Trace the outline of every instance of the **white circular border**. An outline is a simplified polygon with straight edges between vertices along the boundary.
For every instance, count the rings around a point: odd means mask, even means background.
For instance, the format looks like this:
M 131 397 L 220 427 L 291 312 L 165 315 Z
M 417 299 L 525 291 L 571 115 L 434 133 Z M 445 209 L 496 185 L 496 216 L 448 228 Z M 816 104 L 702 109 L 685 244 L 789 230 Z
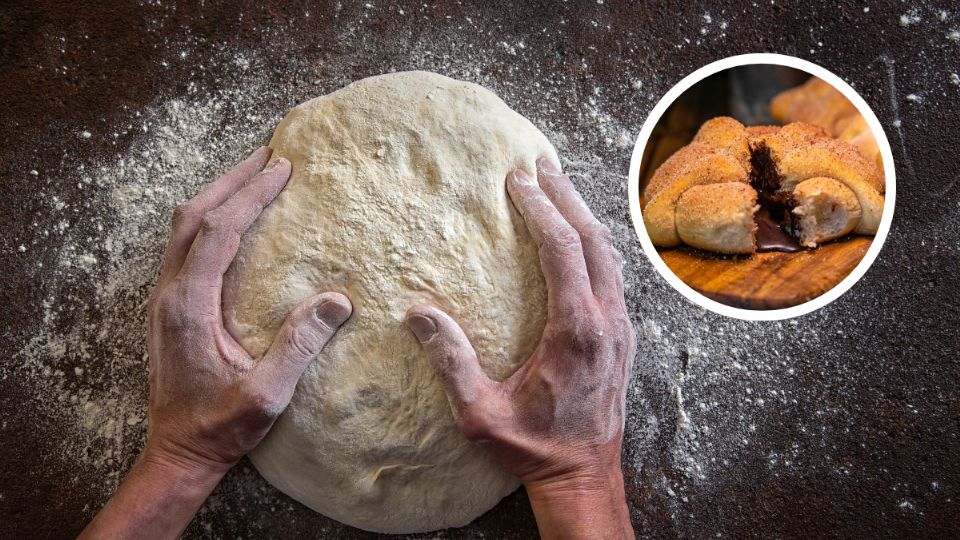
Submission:
M 895 172 L 891 148 L 879 121 L 868 105 L 853 88 L 837 76 L 824 68 L 803 59 L 785 55 L 769 53 L 753 53 L 724 58 L 700 68 L 677 83 L 655 106 L 642 127 L 632 154 L 628 179 L 628 192 L 631 216 L 635 230 L 646 254 L 661 276 L 685 297 L 700 306 L 716 313 L 738 319 L 756 321 L 771 321 L 799 317 L 825 306 L 849 290 L 867 271 L 881 251 L 893 219 L 895 199 Z M 736 308 L 711 299 L 698 292 L 678 278 L 668 267 L 654 247 L 644 226 L 640 207 L 639 172 L 645 146 L 654 128 L 668 107 L 694 84 L 711 75 L 729 68 L 751 64 L 775 64 L 799 69 L 823 79 L 840 91 L 853 103 L 866 120 L 876 139 L 882 156 L 886 180 L 885 202 L 880 224 L 873 242 L 863 258 L 849 275 L 827 292 L 800 305 L 775 310 L 756 310 Z

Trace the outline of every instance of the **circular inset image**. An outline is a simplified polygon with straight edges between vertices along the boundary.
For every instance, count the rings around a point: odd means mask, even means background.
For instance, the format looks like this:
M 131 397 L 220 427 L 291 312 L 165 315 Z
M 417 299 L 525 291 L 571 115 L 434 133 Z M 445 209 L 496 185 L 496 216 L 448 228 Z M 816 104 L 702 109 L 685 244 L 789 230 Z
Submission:
M 847 291 L 866 271 L 880 251 L 892 220 L 895 190 L 894 166 L 890 147 L 878 121 L 863 99 L 835 74 L 799 58 L 773 54 L 752 54 L 727 58 L 695 71 L 670 90 L 654 109 L 642 129 L 631 160 L 629 192 L 632 218 L 643 247 L 658 271 L 687 298 L 717 313 L 748 320 L 776 320 L 802 315 L 825 305 Z

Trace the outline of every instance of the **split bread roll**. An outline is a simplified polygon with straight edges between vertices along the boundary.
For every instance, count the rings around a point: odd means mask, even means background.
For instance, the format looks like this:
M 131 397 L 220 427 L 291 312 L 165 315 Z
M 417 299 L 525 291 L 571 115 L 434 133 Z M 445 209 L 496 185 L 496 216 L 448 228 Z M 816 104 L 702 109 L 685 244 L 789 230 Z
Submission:
M 857 197 L 862 214 L 854 229 L 855 234 L 875 235 L 879 227 L 884 201 L 884 185 L 875 167 L 849 143 L 827 136 L 820 128 L 802 123 L 795 123 L 782 127 L 776 134 L 760 137 L 754 141 L 758 144 L 763 143 L 770 149 L 780 177 L 780 191 L 792 191 L 798 184 L 807 179 L 819 177 L 833 178 L 849 188 Z
M 793 189 L 793 199 L 797 205 L 791 212 L 799 218 L 800 244 L 806 247 L 815 247 L 820 243 L 839 238 L 852 232 L 861 219 L 861 209 L 856 195 L 842 183 L 827 177 L 816 177 L 801 182 Z
M 828 136 L 822 128 L 802 123 L 783 126 L 759 126 L 747 128 L 732 118 L 722 117 L 705 122 L 691 143 L 677 151 L 657 169 L 644 191 L 643 220 L 652 242 L 659 247 L 674 247 L 684 243 L 701 249 L 730 254 L 751 253 L 756 249 L 757 211 L 764 204 L 775 210 L 774 215 L 783 216 L 785 232 L 807 248 L 850 233 L 875 234 L 879 226 L 884 200 L 884 185 L 875 168 L 853 145 Z
M 830 135 L 853 144 L 879 171 L 883 178 L 883 162 L 877 141 L 863 116 L 846 96 L 830 84 L 816 77 L 812 77 L 803 84 L 783 92 L 774 97 L 770 105 L 770 113 L 778 121 L 784 124 L 802 122 L 823 128 Z

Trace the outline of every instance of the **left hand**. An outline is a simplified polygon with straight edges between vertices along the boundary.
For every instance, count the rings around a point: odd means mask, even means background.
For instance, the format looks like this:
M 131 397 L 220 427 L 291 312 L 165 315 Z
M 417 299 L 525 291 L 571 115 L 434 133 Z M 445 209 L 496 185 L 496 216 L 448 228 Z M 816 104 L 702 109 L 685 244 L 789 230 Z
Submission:
M 243 234 L 284 187 L 291 173 L 291 163 L 280 157 L 264 167 L 271 151 L 263 147 L 175 211 L 171 237 L 159 279 L 148 304 L 147 326 L 150 378 L 149 433 L 146 454 L 184 464 L 225 471 L 257 445 L 289 402 L 301 373 L 351 313 L 351 304 L 344 295 L 330 292 L 307 298 L 288 317 L 268 352 L 262 358 L 254 360 L 224 328 L 221 306 L 222 277 L 234 259 Z
M 339 327 L 351 314 L 352 306 L 344 295 L 330 292 L 309 297 L 290 313 L 264 357 L 254 360 L 224 328 L 221 303 L 223 277 L 238 252 L 241 237 L 286 185 L 291 173 L 291 163 L 281 158 L 266 165 L 272 151 L 264 146 L 175 211 L 171 236 L 159 278 L 147 305 L 147 337 L 150 391 L 148 440 L 144 450 L 112 498 L 80 534 L 80 538 L 156 539 L 178 538 L 203 502 L 230 467 L 259 443 L 288 404 L 300 375 Z

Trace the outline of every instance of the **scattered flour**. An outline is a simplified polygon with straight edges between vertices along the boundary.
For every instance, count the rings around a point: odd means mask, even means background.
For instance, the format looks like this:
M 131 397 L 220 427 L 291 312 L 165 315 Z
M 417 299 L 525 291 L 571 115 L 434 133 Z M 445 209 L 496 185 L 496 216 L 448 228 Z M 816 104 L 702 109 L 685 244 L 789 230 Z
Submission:
M 15 362 L 0 365 L 0 377 L 19 377 L 27 381 L 38 413 L 56 424 L 56 455 L 50 456 L 51 470 L 70 471 L 74 483 L 90 486 L 101 498 L 87 501 L 84 509 L 92 515 L 118 485 L 145 441 L 147 426 L 147 360 L 145 352 L 144 307 L 159 267 L 173 209 L 264 141 L 289 107 L 314 95 L 326 93 L 365 75 L 327 65 L 292 65 L 302 84 L 289 88 L 276 85 L 262 69 L 265 61 L 255 53 L 224 48 L 204 62 L 219 66 L 221 83 L 211 91 L 191 82 L 183 92 L 163 95 L 143 110 L 130 112 L 127 122 L 105 137 L 116 141 L 128 136 L 132 142 L 112 155 L 89 155 L 82 165 L 70 170 L 31 170 L 23 172 L 39 179 L 47 209 L 33 221 L 33 237 L 20 239 L 19 252 L 56 249 L 55 265 L 44 265 L 42 256 L 27 271 L 45 279 L 44 319 Z M 426 69 L 489 86 L 514 108 L 531 117 L 558 147 L 567 149 L 562 161 L 582 181 L 599 180 L 597 189 L 584 188 L 584 196 L 595 205 L 610 194 L 598 185 L 620 184 L 616 171 L 604 169 L 600 156 L 570 148 L 611 147 L 621 152 L 631 146 L 635 136 L 605 107 L 605 92 L 594 86 L 570 125 L 556 122 L 556 112 L 576 100 L 577 85 L 562 73 L 540 78 L 535 90 L 504 86 L 499 71 L 503 58 L 486 58 L 486 53 L 464 45 L 453 61 L 448 48 L 416 42 L 412 56 L 419 59 L 416 66 L 398 66 L 394 69 Z M 255 474 L 244 468 L 226 481 L 241 479 L 250 496 L 276 498 L 276 492 Z M 167 66 L 201 56 L 186 46 L 166 59 Z M 79 187 L 87 195 L 80 204 L 60 194 L 63 185 Z M 521 40 L 512 40 L 502 54 L 524 57 L 525 47 Z M 214 495 L 201 512 L 201 519 L 221 503 Z M 620 224 L 621 242 L 631 242 L 632 231 Z M 632 78 L 616 91 L 633 95 Z M 95 141 L 93 132 L 79 128 L 80 139 Z M 530 57 L 519 64 L 527 69 L 536 60 Z
M 920 23 L 922 19 L 919 13 L 916 9 L 914 9 L 900 16 L 899 21 L 899 25 L 902 27 L 906 27 Z
M 630 390 L 624 456 L 628 495 L 638 523 L 653 522 L 662 510 L 681 536 L 702 536 L 683 506 L 691 497 L 723 491 L 728 472 L 744 458 L 760 459 L 772 478 L 818 473 L 827 477 L 873 478 L 873 474 L 828 448 L 832 441 L 846 440 L 864 416 L 844 387 L 860 384 L 857 367 L 820 353 L 840 344 L 871 340 L 871 326 L 844 313 L 841 301 L 799 320 L 751 324 L 715 316 L 687 303 L 656 274 L 638 245 L 627 211 L 625 175 L 631 146 L 646 113 L 669 87 L 657 68 L 658 57 L 621 65 L 622 85 L 600 84 L 589 74 L 607 59 L 588 53 L 562 61 L 569 70 L 545 68 L 544 49 L 533 37 L 498 31 L 483 48 L 461 38 L 464 32 L 491 31 L 468 18 L 427 36 L 404 30 L 396 35 L 397 51 L 372 65 L 364 54 L 365 22 L 379 12 L 373 2 L 351 21 L 344 21 L 337 40 L 344 48 L 311 64 L 287 60 L 281 85 L 268 65 L 298 54 L 263 53 L 187 42 L 168 56 L 166 66 L 183 63 L 217 72 L 212 91 L 199 81 L 164 93 L 142 111 L 129 111 L 127 121 L 112 134 L 81 125 L 69 130 L 84 143 L 127 140 L 113 154 L 93 156 L 74 170 L 38 170 L 27 163 L 19 174 L 31 175 L 46 202 L 45 215 L 33 221 L 33 237 L 16 239 L 12 245 L 36 262 L 24 271 L 45 282 L 44 318 L 16 361 L 0 364 L 0 378 L 18 377 L 35 397 L 28 405 L 55 426 L 57 452 L 48 459 L 51 469 L 70 472 L 73 483 L 94 486 L 102 498 L 85 503 L 91 515 L 112 491 L 143 444 L 147 425 L 144 305 L 159 266 L 172 209 L 264 141 L 290 106 L 380 71 L 425 69 L 488 86 L 550 137 L 588 204 L 611 229 L 626 261 L 626 301 L 641 339 Z M 881 95 L 891 100 L 891 141 L 906 153 L 904 132 L 947 91 L 956 93 L 957 75 L 914 78 L 942 85 L 906 89 L 923 98 L 899 110 L 904 82 L 895 81 L 894 61 L 883 55 L 877 61 L 890 86 Z M 249 497 L 283 513 L 291 506 L 248 467 L 240 467 L 226 479 L 232 504 L 223 493 L 215 493 L 200 512 L 200 528 L 237 507 L 236 497 Z M 717 11 L 689 19 L 676 48 L 714 45 L 748 14 Z M 952 15 L 923 16 L 911 9 L 899 21 L 903 26 L 937 24 L 939 46 L 957 47 Z M 863 287 L 855 287 L 843 297 L 848 302 L 877 302 Z M 567 30 L 563 22 L 544 32 L 551 42 L 563 42 Z M 81 186 L 83 202 L 62 197 L 63 186 Z M 390 12 L 413 21 L 422 9 L 411 7 Z M 629 43 L 622 52 L 625 57 L 644 57 Z M 631 103 L 625 114 L 616 104 Z

